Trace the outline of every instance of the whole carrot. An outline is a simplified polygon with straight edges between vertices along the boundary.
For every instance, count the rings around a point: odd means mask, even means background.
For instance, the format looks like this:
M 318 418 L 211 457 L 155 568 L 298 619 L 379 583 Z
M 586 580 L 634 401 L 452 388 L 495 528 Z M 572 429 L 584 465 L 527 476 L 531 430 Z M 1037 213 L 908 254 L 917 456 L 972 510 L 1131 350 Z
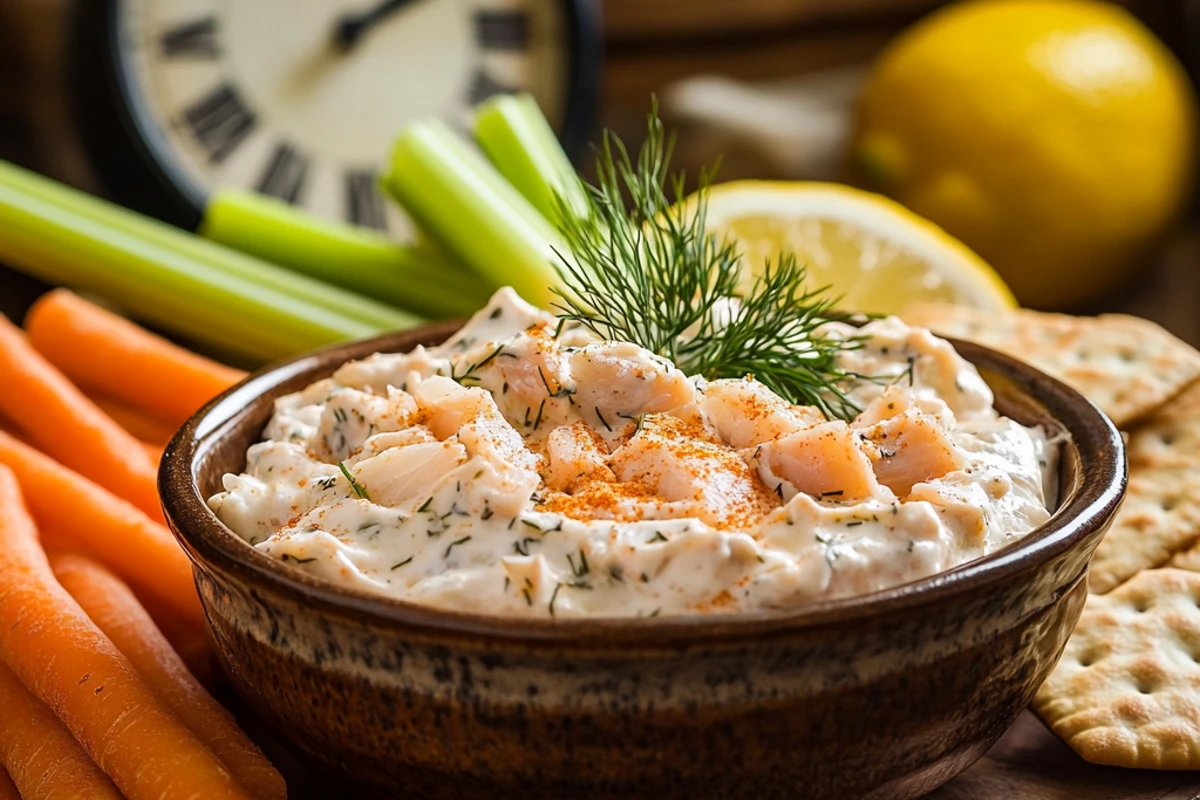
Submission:
M 139 587 L 135 592 L 135 597 L 149 615 L 155 626 L 182 660 L 191 674 L 208 690 L 212 691 L 221 684 L 223 677 L 216 662 L 205 628 L 197 625 L 194 619 L 181 616 L 176 610 L 149 591 Z M 104 565 L 103 553 L 95 552 L 73 537 L 43 524 L 38 524 L 38 533 L 43 548 L 49 555 L 78 555 Z
M 96 389 L 177 427 L 208 401 L 244 377 L 245 373 L 210 360 L 177 346 L 125 319 L 89 302 L 66 290 L 60 289 L 48 293 L 33 306 L 26 318 L 25 325 L 33 345 L 69 377 L 83 386 Z
M 77 542 L 124 578 L 169 603 L 174 610 L 196 627 L 202 627 L 204 619 L 196 592 L 190 563 L 169 531 L 128 503 L 11 436 L 0 431 L 0 463 L 8 466 L 19 481 L 30 509 L 39 523 Z
M 92 800 L 120 800 L 121 796 L 111 781 L 92 760 L 50 708 L 31 694 L 6 665 L 0 664 L 0 705 L 4 710 L 4 723 L 0 727 L 0 761 L 25 800 L 55 800 L 59 798 L 88 798 Z
M 51 555 L 51 565 L 60 583 L 75 599 L 91 619 L 129 660 L 144 680 L 188 728 L 222 760 L 242 786 L 263 800 L 286 798 L 287 790 L 282 777 L 238 726 L 232 715 L 213 699 L 192 675 L 128 587 L 96 562 L 78 555 Z
M 212 691 L 225 680 L 217 662 L 205 627 L 198 627 L 190 620 L 181 617 L 152 594 L 144 591 L 139 592 L 134 589 L 137 599 L 149 614 L 158 629 L 187 666 L 189 672 L 208 690 Z M 80 553 L 89 557 L 103 564 L 102 560 L 90 554 Z
M 142 442 L 164 446 L 176 432 L 176 426 L 160 420 L 119 400 L 114 400 L 104 395 L 93 393 L 88 395 L 100 409 L 124 429 Z
M 49 706 L 103 771 L 108 774 L 128 800 L 251 800 L 251 795 L 237 784 L 227 768 L 177 718 L 54 578 L 22 498 L 16 478 L 8 468 L 0 466 L 0 657 L 33 695 Z
M 0 800 L 21 800 L 18 790 L 5 770 L 0 766 Z
M 161 519 L 161 508 L 156 487 L 156 469 L 137 440 L 107 416 L 73 384 L 30 345 L 22 331 L 0 315 L 0 408 L 37 446 L 62 463 L 129 501 L 152 517 Z

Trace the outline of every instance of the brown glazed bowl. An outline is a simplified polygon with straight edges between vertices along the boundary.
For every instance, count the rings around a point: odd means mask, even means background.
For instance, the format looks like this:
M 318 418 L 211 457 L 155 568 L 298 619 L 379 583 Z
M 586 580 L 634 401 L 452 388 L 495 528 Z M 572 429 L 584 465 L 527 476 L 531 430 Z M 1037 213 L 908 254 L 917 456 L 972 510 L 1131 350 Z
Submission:
M 1126 470 L 1121 438 L 1111 423 L 1078 393 L 1021 363 L 969 342 L 955 343 L 991 383 L 1003 414 L 1069 433 L 1060 466 L 1061 503 L 1050 521 L 1005 550 L 941 574 L 881 592 L 788 611 L 653 619 L 517 620 L 449 612 L 354 591 L 307 575 L 255 550 L 220 523 L 204 504 L 227 472 L 241 472 L 247 447 L 257 440 L 272 411 L 272 399 L 327 376 L 345 360 L 442 341 L 454 326 L 440 325 L 335 347 L 260 371 L 209 404 L 170 443 L 163 460 L 160 485 L 169 522 L 191 558 L 216 651 L 240 696 L 308 763 L 375 788 L 378 796 L 424 798 L 705 798 L 816 798 L 900 800 L 920 796 L 977 760 L 1016 718 L 1058 659 L 1085 602 L 1088 561 L 1123 498 Z

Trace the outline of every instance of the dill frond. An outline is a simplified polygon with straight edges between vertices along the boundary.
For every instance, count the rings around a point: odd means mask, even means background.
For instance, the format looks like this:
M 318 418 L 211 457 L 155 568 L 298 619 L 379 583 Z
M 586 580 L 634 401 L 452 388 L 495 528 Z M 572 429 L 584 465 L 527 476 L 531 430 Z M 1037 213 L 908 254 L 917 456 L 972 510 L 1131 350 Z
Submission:
M 863 377 L 838 368 L 837 354 L 861 346 L 859 339 L 821 336 L 816 329 L 828 321 L 846 318 L 833 310 L 827 288 L 806 289 L 807 272 L 792 253 L 784 253 L 760 272 L 747 292 L 740 292 L 743 259 L 735 241 L 707 232 L 707 197 L 715 168 L 701 173 L 699 190 L 685 202 L 685 174 L 669 175 L 675 137 L 668 136 L 654 106 L 648 117 L 648 135 L 634 162 L 621 140 L 606 130 L 596 154 L 597 184 L 585 186 L 588 202 L 584 216 L 560 201 L 560 229 L 567 247 L 556 266 L 563 281 L 555 307 L 560 318 L 581 324 L 603 339 L 629 341 L 671 360 L 683 371 L 710 379 L 752 376 L 792 403 L 816 406 L 829 418 L 850 419 L 860 410 L 842 390 L 847 380 Z

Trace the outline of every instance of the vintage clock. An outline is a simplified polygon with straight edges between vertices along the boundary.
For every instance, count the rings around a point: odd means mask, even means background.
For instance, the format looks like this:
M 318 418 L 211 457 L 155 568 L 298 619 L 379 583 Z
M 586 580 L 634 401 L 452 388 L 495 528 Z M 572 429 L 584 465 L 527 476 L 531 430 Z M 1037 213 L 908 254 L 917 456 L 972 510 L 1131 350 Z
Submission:
M 375 179 L 395 134 L 406 122 L 433 115 L 465 128 L 472 105 L 495 93 L 518 89 L 532 92 L 555 125 L 569 151 L 576 151 L 591 131 L 599 69 L 599 36 L 594 5 L 588 0 L 78 0 L 71 27 L 72 97 L 80 136 L 105 192 L 127 205 L 187 227 L 196 226 L 208 194 L 216 187 L 237 186 L 277 197 L 321 215 L 379 229 L 403 232 L 405 220 L 378 192 Z

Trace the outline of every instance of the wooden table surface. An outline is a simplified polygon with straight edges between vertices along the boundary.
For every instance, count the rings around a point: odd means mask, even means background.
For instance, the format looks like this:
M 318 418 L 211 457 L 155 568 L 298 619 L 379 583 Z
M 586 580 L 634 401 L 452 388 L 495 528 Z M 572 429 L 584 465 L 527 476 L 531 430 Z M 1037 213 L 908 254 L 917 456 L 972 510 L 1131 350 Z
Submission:
M 1085 762 L 1048 730 L 1032 712 L 1026 711 L 985 757 L 943 787 L 926 796 L 926 800 L 1200 800 L 1200 773 L 1151 772 L 1100 767 Z
M 1200 773 L 1160 773 L 1099 767 L 1084 762 L 1028 711 L 984 758 L 949 783 L 927 796 L 929 800 L 1200 800 Z M 1090 312 L 1116 311 L 1137 314 L 1156 320 L 1193 345 L 1200 345 L 1200 224 L 1193 223 L 1165 247 L 1160 255 L 1122 291 L 1096 305 Z M 310 775 L 250 719 L 245 724 L 290 779 L 293 800 L 325 800 L 342 795 L 342 789 Z M 0 267 L 0 312 L 19 319 L 28 303 L 40 292 L 40 285 Z

